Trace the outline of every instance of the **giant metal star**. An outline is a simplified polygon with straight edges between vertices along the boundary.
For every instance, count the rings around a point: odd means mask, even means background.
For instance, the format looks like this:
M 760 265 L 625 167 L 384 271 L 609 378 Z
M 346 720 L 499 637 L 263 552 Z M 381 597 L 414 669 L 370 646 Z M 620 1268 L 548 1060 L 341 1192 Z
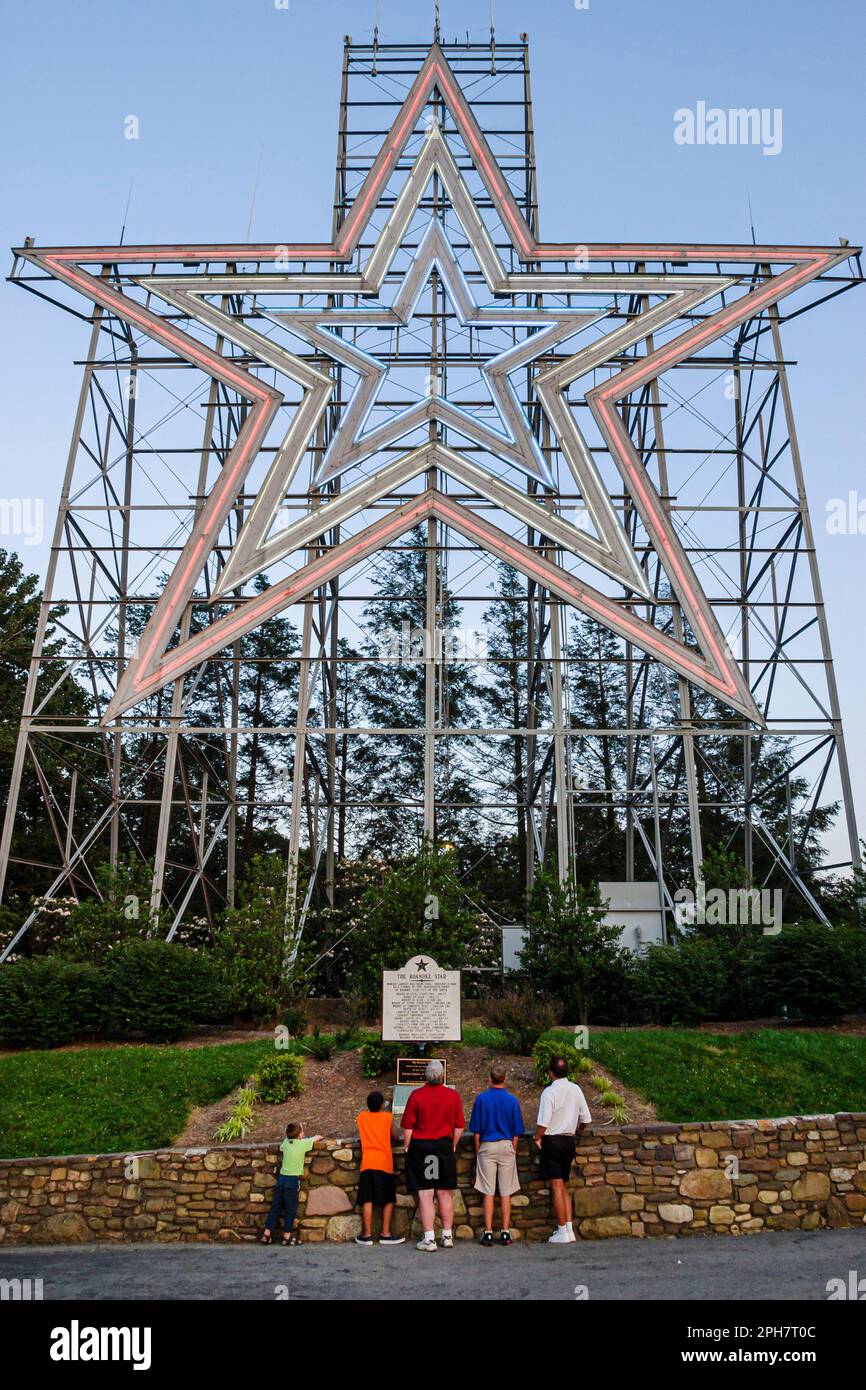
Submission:
M 240 394 L 251 407 L 103 718 L 107 722 L 432 515 L 756 722 L 762 717 L 616 406 L 640 387 L 855 253 L 850 247 L 573 245 L 540 243 L 531 232 L 437 43 L 433 45 L 333 244 L 20 249 L 15 252 Z M 346 261 L 352 256 L 435 86 L 447 106 L 522 263 L 611 261 L 782 264 L 788 266 L 587 392 L 586 401 L 671 582 L 700 649 L 676 642 L 665 633 L 435 488 L 427 489 L 169 651 L 169 643 L 280 405 L 283 395 L 84 267 L 218 262 Z M 218 592 L 241 583 L 275 555 L 299 548 L 435 465 L 573 553 L 620 579 L 633 593 L 647 597 L 646 583 L 564 394 L 573 381 L 736 283 L 735 276 L 631 273 L 598 275 L 570 269 L 506 271 L 440 131 L 433 126 L 362 272 L 307 271 L 214 276 L 142 277 L 138 282 L 299 384 L 303 393 L 263 484 L 264 503 L 254 503 Z M 535 377 L 533 385 L 595 523 L 597 541 L 443 444 L 431 442 L 382 467 L 273 538 L 268 535 L 273 497 L 285 494 L 332 393 L 331 378 L 203 299 L 210 292 L 376 295 L 433 172 L 440 177 L 493 296 L 619 292 L 665 297 L 622 326 Z M 425 241 L 465 322 L 508 322 L 538 330 L 515 348 L 486 364 L 486 377 L 506 430 L 501 435 L 437 396 L 423 405 L 424 414 L 478 439 L 496 455 L 544 479 L 544 465 L 506 376 L 576 331 L 587 310 L 528 310 L 475 305 L 437 222 L 431 222 Z M 378 380 L 370 358 L 361 374 L 360 403 L 336 438 L 322 476 L 335 476 L 378 446 L 358 433 Z M 326 329 L 346 321 L 336 312 L 281 313 L 308 340 L 348 366 L 349 345 Z M 359 312 L 373 322 L 406 308 L 398 305 Z

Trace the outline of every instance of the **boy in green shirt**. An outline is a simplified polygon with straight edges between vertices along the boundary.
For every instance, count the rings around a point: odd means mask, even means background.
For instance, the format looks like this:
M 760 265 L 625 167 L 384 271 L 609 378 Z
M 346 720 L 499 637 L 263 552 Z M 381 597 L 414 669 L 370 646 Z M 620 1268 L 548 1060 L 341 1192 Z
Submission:
M 316 1135 L 309 1139 L 305 1139 L 303 1126 L 297 1122 L 290 1122 L 286 1129 L 286 1138 L 281 1144 L 281 1161 L 272 1203 L 261 1239 L 262 1244 L 272 1244 L 272 1232 L 278 1229 L 281 1212 L 284 1224 L 283 1245 L 298 1244 L 298 1239 L 292 1230 L 297 1210 L 300 1185 L 307 1153 L 322 1136 Z

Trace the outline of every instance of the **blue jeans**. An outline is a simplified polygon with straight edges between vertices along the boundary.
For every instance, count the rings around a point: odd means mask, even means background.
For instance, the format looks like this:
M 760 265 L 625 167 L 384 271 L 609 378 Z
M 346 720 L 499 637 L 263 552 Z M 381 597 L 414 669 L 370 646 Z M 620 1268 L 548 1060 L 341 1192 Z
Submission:
M 275 1233 L 278 1229 L 281 1213 L 283 1217 L 285 1235 L 291 1232 L 297 1211 L 300 1182 L 300 1177 L 279 1175 L 277 1180 L 272 1202 L 265 1225 L 268 1230 Z

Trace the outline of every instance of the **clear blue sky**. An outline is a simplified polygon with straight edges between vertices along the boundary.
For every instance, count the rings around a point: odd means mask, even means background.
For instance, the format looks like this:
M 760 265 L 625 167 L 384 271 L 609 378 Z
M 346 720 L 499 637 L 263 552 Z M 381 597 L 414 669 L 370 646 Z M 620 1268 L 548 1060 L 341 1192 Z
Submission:
M 245 239 L 260 146 L 261 171 L 251 235 L 257 240 L 327 239 L 330 223 L 342 36 L 371 37 L 376 0 L 293 0 L 282 10 L 270 0 L 81 0 L 76 5 L 44 0 L 39 5 L 3 4 L 4 57 L 1 241 L 7 247 L 32 234 L 41 245 L 116 241 L 131 181 L 135 180 L 125 239 L 140 242 Z M 840 234 L 859 244 L 866 238 L 862 62 L 866 44 L 866 7 L 854 0 L 728 0 L 724 5 L 673 0 L 594 0 L 582 11 L 569 0 L 494 0 L 495 25 L 501 41 L 530 34 L 543 236 L 553 240 L 748 241 L 747 188 L 759 242 L 834 243 Z M 827 499 L 866 491 L 862 429 L 866 291 L 855 290 L 787 328 L 786 349 L 799 363 L 792 385 L 829 611 L 861 824 L 866 832 L 866 727 L 862 715 L 866 658 L 862 630 L 866 535 L 830 536 L 824 529 Z M 2 496 L 17 495 L 22 475 L 53 516 L 72 417 L 85 327 L 17 289 L 3 285 L 0 390 L 4 447 Z M 673 112 L 703 99 L 709 106 L 782 108 L 784 145 L 776 158 L 752 146 L 682 148 L 673 141 Z M 433 0 L 380 0 L 382 41 L 416 40 L 432 34 Z M 489 0 L 442 0 L 443 37 L 487 38 Z M 45 544 L 21 550 L 30 569 L 45 570 Z M 140 140 L 124 139 L 124 118 L 140 120 Z

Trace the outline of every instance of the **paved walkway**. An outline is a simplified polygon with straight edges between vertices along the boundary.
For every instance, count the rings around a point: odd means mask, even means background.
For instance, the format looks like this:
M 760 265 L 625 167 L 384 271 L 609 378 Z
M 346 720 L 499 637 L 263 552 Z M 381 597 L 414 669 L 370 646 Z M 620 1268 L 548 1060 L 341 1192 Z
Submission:
M 476 1243 L 458 1242 L 453 1251 L 424 1255 L 409 1244 L 392 1249 L 346 1245 L 310 1245 L 286 1249 L 254 1246 L 135 1244 L 0 1248 L 0 1279 L 43 1278 L 44 1299 L 272 1299 L 279 1296 L 302 1300 L 403 1299 L 576 1299 L 698 1300 L 711 1299 L 822 1300 L 827 1298 L 827 1281 L 855 1270 L 866 1277 L 866 1229 L 808 1233 L 790 1232 L 749 1236 L 583 1242 L 569 1247 L 518 1244 L 509 1249 L 482 1250 Z

